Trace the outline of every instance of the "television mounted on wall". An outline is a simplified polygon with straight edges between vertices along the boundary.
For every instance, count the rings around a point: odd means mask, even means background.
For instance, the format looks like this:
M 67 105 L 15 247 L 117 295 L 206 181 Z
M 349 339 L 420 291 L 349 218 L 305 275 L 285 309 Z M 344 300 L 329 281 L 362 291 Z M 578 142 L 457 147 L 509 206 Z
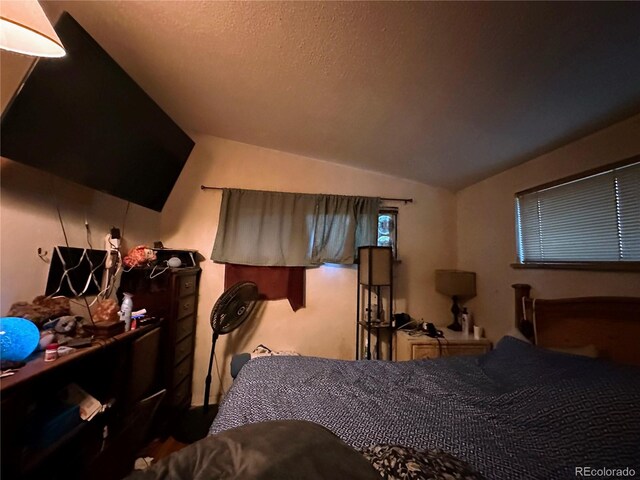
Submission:
M 54 27 L 66 49 L 67 56 L 55 59 L 43 58 L 38 60 L 3 114 L 0 130 L 0 153 L 3 157 L 38 168 L 58 176 L 157 211 L 161 211 L 194 145 L 193 141 L 96 42 L 71 15 L 64 12 Z

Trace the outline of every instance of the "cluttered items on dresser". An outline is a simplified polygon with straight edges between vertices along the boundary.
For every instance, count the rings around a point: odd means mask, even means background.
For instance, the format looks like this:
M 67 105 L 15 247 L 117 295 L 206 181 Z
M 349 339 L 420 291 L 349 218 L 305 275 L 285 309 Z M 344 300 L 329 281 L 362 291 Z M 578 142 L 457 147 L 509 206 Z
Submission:
M 8 313 L 9 316 L 0 318 L 0 350 L 4 372 L 5 362 L 14 362 L 10 364 L 12 371 L 16 369 L 15 363 L 32 360 L 39 354 L 43 354 L 44 362 L 50 362 L 72 353 L 77 349 L 91 346 L 96 341 L 116 335 L 137 328 L 138 324 L 143 325 L 156 322 L 156 318 L 145 315 L 146 311 L 131 312 L 126 303 L 119 307 L 115 299 L 106 299 L 96 303 L 87 318 L 71 313 L 69 299 L 62 297 L 50 298 L 39 296 L 32 303 L 20 302 L 13 304 Z
M 172 268 L 195 267 L 198 261 L 198 254 L 197 250 L 185 249 L 176 249 L 163 247 L 162 242 L 155 242 L 153 248 L 145 245 L 139 245 L 131 249 L 123 260 L 125 267 L 132 268 L 160 266 L 164 266 Z

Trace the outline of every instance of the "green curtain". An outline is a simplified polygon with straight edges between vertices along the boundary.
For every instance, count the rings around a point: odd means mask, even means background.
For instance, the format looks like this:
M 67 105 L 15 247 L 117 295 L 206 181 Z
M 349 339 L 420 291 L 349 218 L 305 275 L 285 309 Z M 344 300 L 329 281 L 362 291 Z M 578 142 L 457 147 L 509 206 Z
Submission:
M 211 258 L 216 262 L 263 266 L 315 266 L 325 263 L 352 264 L 355 259 L 357 247 L 377 244 L 377 216 L 380 204 L 380 198 L 274 192 L 234 189 L 224 189 L 217 233 Z

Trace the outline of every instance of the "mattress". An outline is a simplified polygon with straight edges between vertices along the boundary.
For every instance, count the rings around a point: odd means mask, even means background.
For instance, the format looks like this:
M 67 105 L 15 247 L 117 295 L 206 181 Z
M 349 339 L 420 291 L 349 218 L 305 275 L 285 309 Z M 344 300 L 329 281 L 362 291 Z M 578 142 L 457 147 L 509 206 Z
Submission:
M 379 443 L 396 444 L 423 449 L 441 449 L 467 462 L 486 477 L 493 479 L 553 479 L 576 478 L 576 468 L 631 468 L 640 473 L 640 369 L 615 365 L 599 360 L 543 350 L 511 337 L 504 337 L 492 352 L 478 357 L 456 357 L 404 362 L 365 361 L 344 361 L 310 357 L 268 357 L 254 359 L 244 366 L 224 400 L 210 430 L 212 434 L 243 425 L 262 421 L 292 419 L 313 421 L 329 429 L 351 446 L 360 448 Z

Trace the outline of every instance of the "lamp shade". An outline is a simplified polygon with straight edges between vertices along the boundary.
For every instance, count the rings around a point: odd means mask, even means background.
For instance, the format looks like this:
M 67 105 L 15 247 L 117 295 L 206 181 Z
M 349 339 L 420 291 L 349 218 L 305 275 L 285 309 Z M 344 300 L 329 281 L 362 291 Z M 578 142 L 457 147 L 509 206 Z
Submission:
M 22 0 L 18 1 L 4 0 L 0 4 L 0 48 L 22 54 L 43 57 L 61 57 L 65 55 L 65 50 L 59 38 L 38 2 L 34 0 Z
M 475 273 L 471 272 L 455 270 L 436 270 L 436 291 L 450 297 L 456 296 L 461 297 L 472 297 L 476 295 L 476 290 Z
M 37 348 L 40 338 L 40 334 L 38 329 L 33 322 L 23 318 L 15 317 L 2 317 L 0 320 L 0 356 L 2 360 L 21 361 L 30 355 Z
M 392 247 L 387 247 L 368 246 L 364 247 L 359 247 L 358 251 L 359 265 L 359 283 L 363 285 L 374 286 L 380 286 L 391 285 L 392 277 Z

